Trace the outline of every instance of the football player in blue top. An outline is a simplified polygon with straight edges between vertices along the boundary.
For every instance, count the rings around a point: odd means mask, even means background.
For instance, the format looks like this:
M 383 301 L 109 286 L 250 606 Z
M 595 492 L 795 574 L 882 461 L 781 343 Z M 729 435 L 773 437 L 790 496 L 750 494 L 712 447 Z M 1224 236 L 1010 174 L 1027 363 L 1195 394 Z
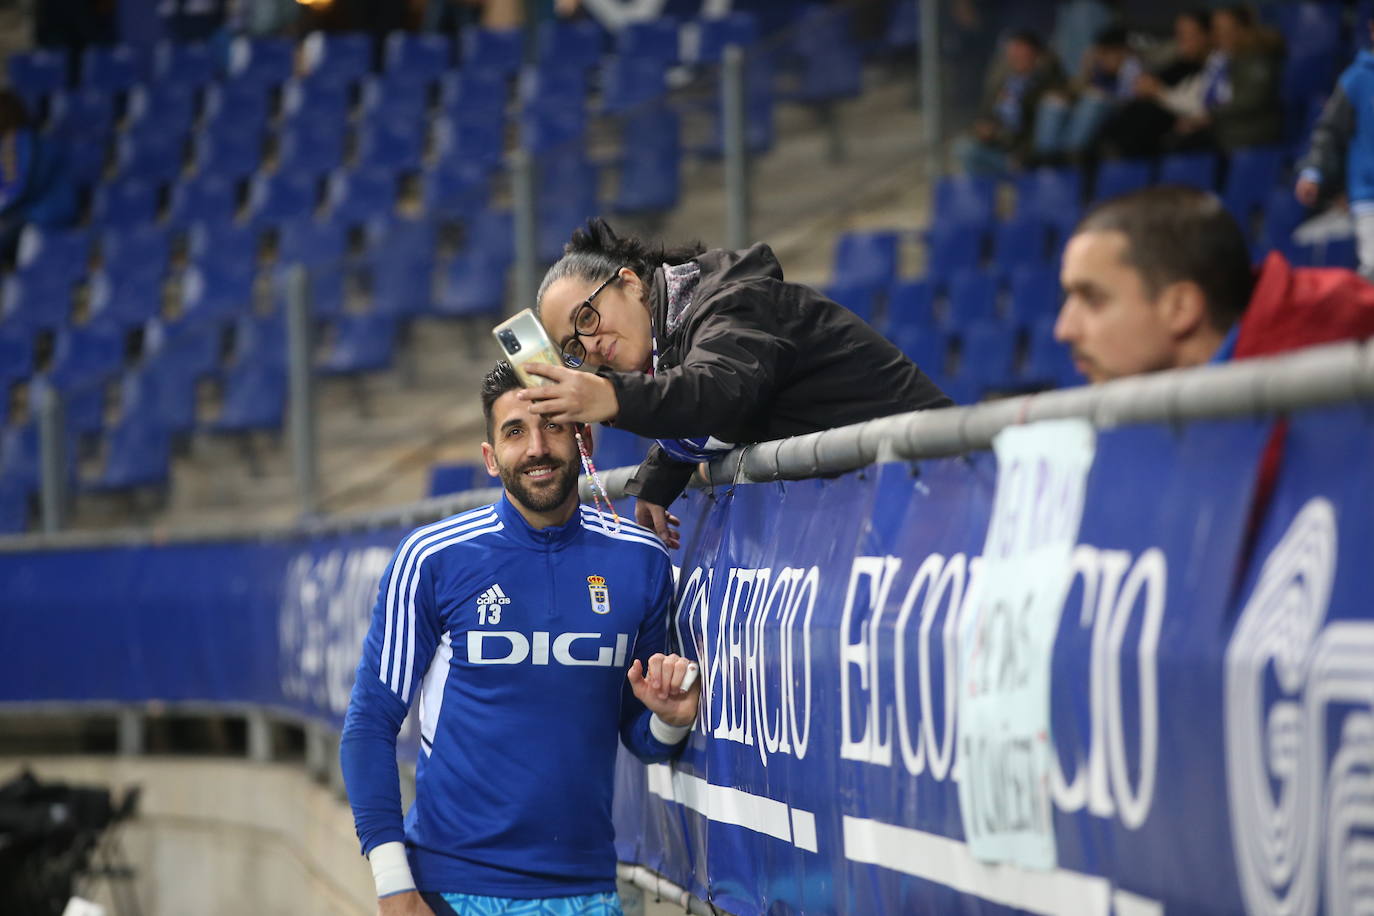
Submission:
M 339 755 L 362 849 L 372 864 L 382 914 L 482 913 L 618 914 L 611 807 L 617 739 L 644 761 L 666 760 L 679 750 L 697 715 L 699 686 L 688 681 L 689 660 L 665 652 L 674 581 L 666 550 L 653 532 L 580 504 L 577 489 L 579 459 L 574 426 L 538 417 L 515 394 L 520 385 L 509 365 L 501 363 L 484 380 L 482 400 L 488 428 L 482 454 L 489 474 L 501 479 L 505 492 L 497 503 L 419 528 L 403 540 L 382 579 L 345 721 Z M 414 804 L 402 818 L 395 739 L 411 705 L 418 697 L 421 740 Z

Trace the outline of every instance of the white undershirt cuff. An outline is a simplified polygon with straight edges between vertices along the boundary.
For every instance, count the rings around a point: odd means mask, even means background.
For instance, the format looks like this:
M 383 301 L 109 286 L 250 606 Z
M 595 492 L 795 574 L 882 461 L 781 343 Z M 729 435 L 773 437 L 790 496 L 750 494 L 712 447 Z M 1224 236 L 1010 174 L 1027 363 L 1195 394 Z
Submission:
M 378 898 L 417 889 L 409 865 L 404 843 L 396 841 L 379 844 L 368 855 L 372 869 Z
M 668 724 L 656 714 L 651 715 L 650 724 L 650 730 L 653 737 L 661 743 L 668 745 L 674 745 L 682 741 L 691 730 L 692 725 L 676 726 Z

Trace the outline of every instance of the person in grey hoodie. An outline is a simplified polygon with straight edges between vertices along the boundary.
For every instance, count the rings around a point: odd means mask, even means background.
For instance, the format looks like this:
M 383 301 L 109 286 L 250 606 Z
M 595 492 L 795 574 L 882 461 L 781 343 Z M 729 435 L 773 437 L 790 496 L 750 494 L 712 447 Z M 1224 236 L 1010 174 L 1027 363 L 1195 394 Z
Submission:
M 605 422 L 657 441 L 627 489 L 639 498 L 635 517 L 673 547 L 678 541 L 665 508 L 680 495 L 698 462 L 710 460 L 735 444 L 773 440 L 903 412 L 948 406 L 953 402 L 908 358 L 861 318 L 807 286 L 787 282 L 771 249 L 762 243 L 741 251 L 655 248 L 636 238 L 617 236 L 603 220 L 594 219 L 573 234 L 563 257 L 549 269 L 539 290 L 536 312 L 570 368 L 534 365 L 526 367 L 553 382 L 519 392 L 533 410 L 555 422 Z
M 1295 195 L 1302 204 L 1311 208 L 1322 198 L 1337 194 L 1344 186 L 1355 225 L 1360 273 L 1367 279 L 1374 280 L 1374 51 L 1362 50 L 1340 77 L 1314 128 L 1308 152 L 1299 163 Z M 1374 38 L 1374 22 L 1370 22 L 1371 38 Z

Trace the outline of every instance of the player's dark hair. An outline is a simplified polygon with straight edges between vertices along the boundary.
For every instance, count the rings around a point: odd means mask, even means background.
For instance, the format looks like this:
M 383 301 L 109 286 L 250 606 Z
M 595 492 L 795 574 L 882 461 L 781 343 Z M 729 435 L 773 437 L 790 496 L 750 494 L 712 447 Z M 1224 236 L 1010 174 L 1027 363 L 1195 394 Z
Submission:
M 646 284 L 654 270 L 663 264 L 678 265 L 694 259 L 706 250 L 698 241 L 672 248 L 633 236 L 618 236 L 604 219 L 594 218 L 574 231 L 559 261 L 549 268 L 538 290 L 535 312 L 539 313 L 546 291 L 557 280 L 571 276 L 593 283 L 599 283 L 612 276 L 623 267 L 629 267 Z
M 1169 285 L 1181 281 L 1193 282 L 1204 292 L 1209 320 L 1215 329 L 1226 333 L 1241 317 L 1253 292 L 1254 278 L 1249 249 L 1242 229 L 1216 196 L 1193 188 L 1164 186 L 1144 189 L 1107 200 L 1091 210 L 1079 224 L 1074 234 L 1089 232 L 1121 232 L 1128 240 L 1123 259 L 1139 271 L 1148 295 L 1153 298 Z
M 506 392 L 523 387 L 509 362 L 501 360 L 483 378 L 481 390 L 481 400 L 488 443 L 493 441 L 493 404 Z

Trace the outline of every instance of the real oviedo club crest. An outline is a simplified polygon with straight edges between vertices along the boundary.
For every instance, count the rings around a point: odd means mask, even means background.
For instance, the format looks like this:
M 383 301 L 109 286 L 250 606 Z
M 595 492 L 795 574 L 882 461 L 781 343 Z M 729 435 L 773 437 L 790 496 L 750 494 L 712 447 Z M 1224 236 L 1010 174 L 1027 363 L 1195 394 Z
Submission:
M 587 576 L 591 607 L 594 613 L 603 615 L 610 613 L 609 594 L 605 578 L 598 575 Z

